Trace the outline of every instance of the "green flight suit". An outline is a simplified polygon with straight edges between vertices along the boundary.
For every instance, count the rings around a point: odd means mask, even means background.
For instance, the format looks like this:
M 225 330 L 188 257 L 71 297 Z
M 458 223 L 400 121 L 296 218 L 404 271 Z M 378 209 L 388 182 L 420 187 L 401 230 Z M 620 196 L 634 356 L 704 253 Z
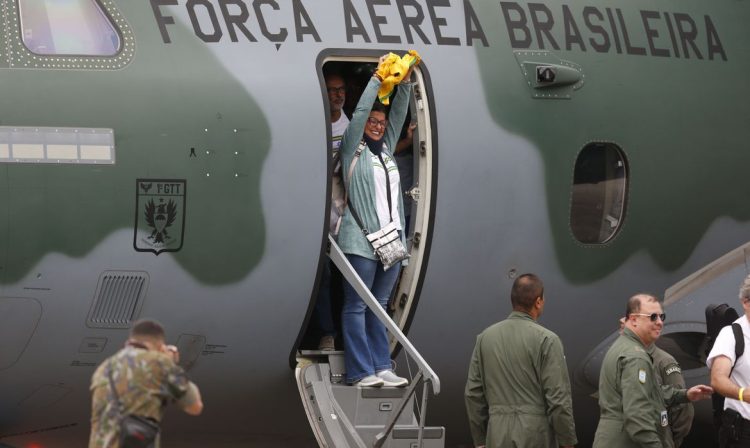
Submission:
M 562 445 L 573 445 L 577 443 L 572 409 L 571 388 L 561 342 L 557 335 L 537 323 L 526 313 L 514 311 L 506 319 L 487 328 L 478 337 L 469 368 L 465 392 L 465 399 L 474 445 L 485 445 L 489 448 L 538 448 Z
M 599 395 L 600 419 L 595 436 L 593 448 L 633 448 L 640 447 L 661 448 L 666 446 L 668 426 L 667 404 L 687 402 L 686 390 L 666 385 L 661 386 L 651 358 L 638 336 L 627 327 L 607 352 L 602 365 L 599 383 Z
M 684 403 L 682 404 L 674 404 L 668 407 L 669 426 L 671 430 L 667 435 L 667 441 L 665 448 L 680 447 L 685 437 L 689 434 L 692 424 L 694 416 L 694 409 L 692 403 Z M 682 375 L 680 366 L 674 358 L 668 353 L 652 344 L 648 350 L 653 360 L 654 366 L 661 380 L 661 384 L 673 386 L 680 389 L 686 389 L 686 384 Z

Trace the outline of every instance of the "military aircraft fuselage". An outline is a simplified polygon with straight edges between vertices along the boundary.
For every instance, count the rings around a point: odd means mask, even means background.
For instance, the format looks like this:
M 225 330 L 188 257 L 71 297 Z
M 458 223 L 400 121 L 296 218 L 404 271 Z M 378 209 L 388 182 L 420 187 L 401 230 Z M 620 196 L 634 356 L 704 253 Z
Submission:
M 749 164 L 750 33 L 747 2 L 545 2 L 462 0 L 83 0 L 58 22 L 54 1 L 40 1 L 48 17 L 35 25 L 36 2 L 0 0 L 3 8 L 0 71 L 0 446 L 81 447 L 87 442 L 90 413 L 89 381 L 96 366 L 122 346 L 133 318 L 154 317 L 166 326 L 169 341 L 179 345 L 189 374 L 202 390 L 206 411 L 199 418 L 168 411 L 164 427 L 164 446 L 316 446 L 295 384 L 293 364 L 310 319 L 323 265 L 328 231 L 330 120 L 323 73 L 325 63 L 374 64 L 382 53 L 417 50 L 422 58 L 412 111 L 419 119 L 414 149 L 420 189 L 413 209 L 419 262 L 403 281 L 404 301 L 397 322 L 442 380 L 442 392 L 429 400 L 428 423 L 446 426 L 446 446 L 472 446 L 463 404 L 463 388 L 476 334 L 510 312 L 509 288 L 517 274 L 534 271 L 544 280 L 547 299 L 541 323 L 561 336 L 571 376 L 579 446 L 591 444 L 598 416 L 596 392 L 600 344 L 612 337 L 629 296 L 643 290 L 662 296 L 669 287 L 749 240 L 746 168 Z M 709 296 L 687 296 L 668 305 L 665 335 L 704 334 L 703 309 L 710 300 L 736 303 L 736 285 L 727 282 Z M 688 446 L 704 446 L 711 420 L 703 402 Z M 697 362 L 684 370 L 689 384 L 706 381 L 707 370 Z M 71 44 L 93 36 L 105 36 L 93 46 Z M 699 359 L 698 348 L 690 346 L 682 360 Z M 96 16 L 99 26 L 76 23 Z M 403 369 L 403 352 L 393 352 Z

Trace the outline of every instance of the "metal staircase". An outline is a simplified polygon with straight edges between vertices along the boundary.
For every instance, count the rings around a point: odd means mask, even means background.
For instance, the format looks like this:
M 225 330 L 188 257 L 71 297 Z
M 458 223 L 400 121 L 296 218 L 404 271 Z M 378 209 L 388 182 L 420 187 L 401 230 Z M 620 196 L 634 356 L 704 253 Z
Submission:
M 345 384 L 344 351 L 302 351 L 299 355 L 295 375 L 307 416 L 320 447 L 352 448 L 444 448 L 444 427 L 425 427 L 427 400 L 431 390 L 436 396 L 440 390 L 439 378 L 383 309 L 361 281 L 333 239 L 329 236 L 330 246 L 330 257 L 345 277 L 355 288 L 368 306 L 403 347 L 406 356 L 414 361 L 418 370 L 406 388 L 363 388 Z M 415 408 L 416 392 L 422 385 L 420 406 Z

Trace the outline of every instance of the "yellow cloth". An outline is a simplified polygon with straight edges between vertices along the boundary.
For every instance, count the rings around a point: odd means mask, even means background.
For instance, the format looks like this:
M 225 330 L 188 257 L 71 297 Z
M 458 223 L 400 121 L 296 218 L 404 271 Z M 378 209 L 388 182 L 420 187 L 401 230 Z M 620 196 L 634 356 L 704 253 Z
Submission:
M 378 99 L 385 105 L 389 105 L 389 99 L 392 94 L 395 86 L 401 82 L 408 71 L 410 67 L 417 65 L 422 59 L 415 50 L 409 50 L 409 52 L 402 57 L 390 52 L 386 58 L 380 66 L 376 73 L 382 80 L 381 86 L 378 92 Z

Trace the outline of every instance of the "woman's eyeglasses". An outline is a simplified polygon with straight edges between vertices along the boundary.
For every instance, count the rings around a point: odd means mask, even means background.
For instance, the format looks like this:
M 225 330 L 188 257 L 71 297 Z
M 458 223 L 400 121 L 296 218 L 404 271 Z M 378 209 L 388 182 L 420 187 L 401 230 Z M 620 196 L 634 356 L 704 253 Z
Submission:
M 666 318 L 666 314 L 664 313 L 658 314 L 660 313 L 643 314 L 645 313 L 631 313 L 631 314 L 640 316 L 644 316 L 649 317 L 649 319 L 653 322 L 655 322 L 658 318 L 663 322 L 664 322 Z
M 372 126 L 379 126 L 385 128 L 387 124 L 387 120 L 377 120 L 377 119 L 373 117 L 369 117 L 366 122 Z

